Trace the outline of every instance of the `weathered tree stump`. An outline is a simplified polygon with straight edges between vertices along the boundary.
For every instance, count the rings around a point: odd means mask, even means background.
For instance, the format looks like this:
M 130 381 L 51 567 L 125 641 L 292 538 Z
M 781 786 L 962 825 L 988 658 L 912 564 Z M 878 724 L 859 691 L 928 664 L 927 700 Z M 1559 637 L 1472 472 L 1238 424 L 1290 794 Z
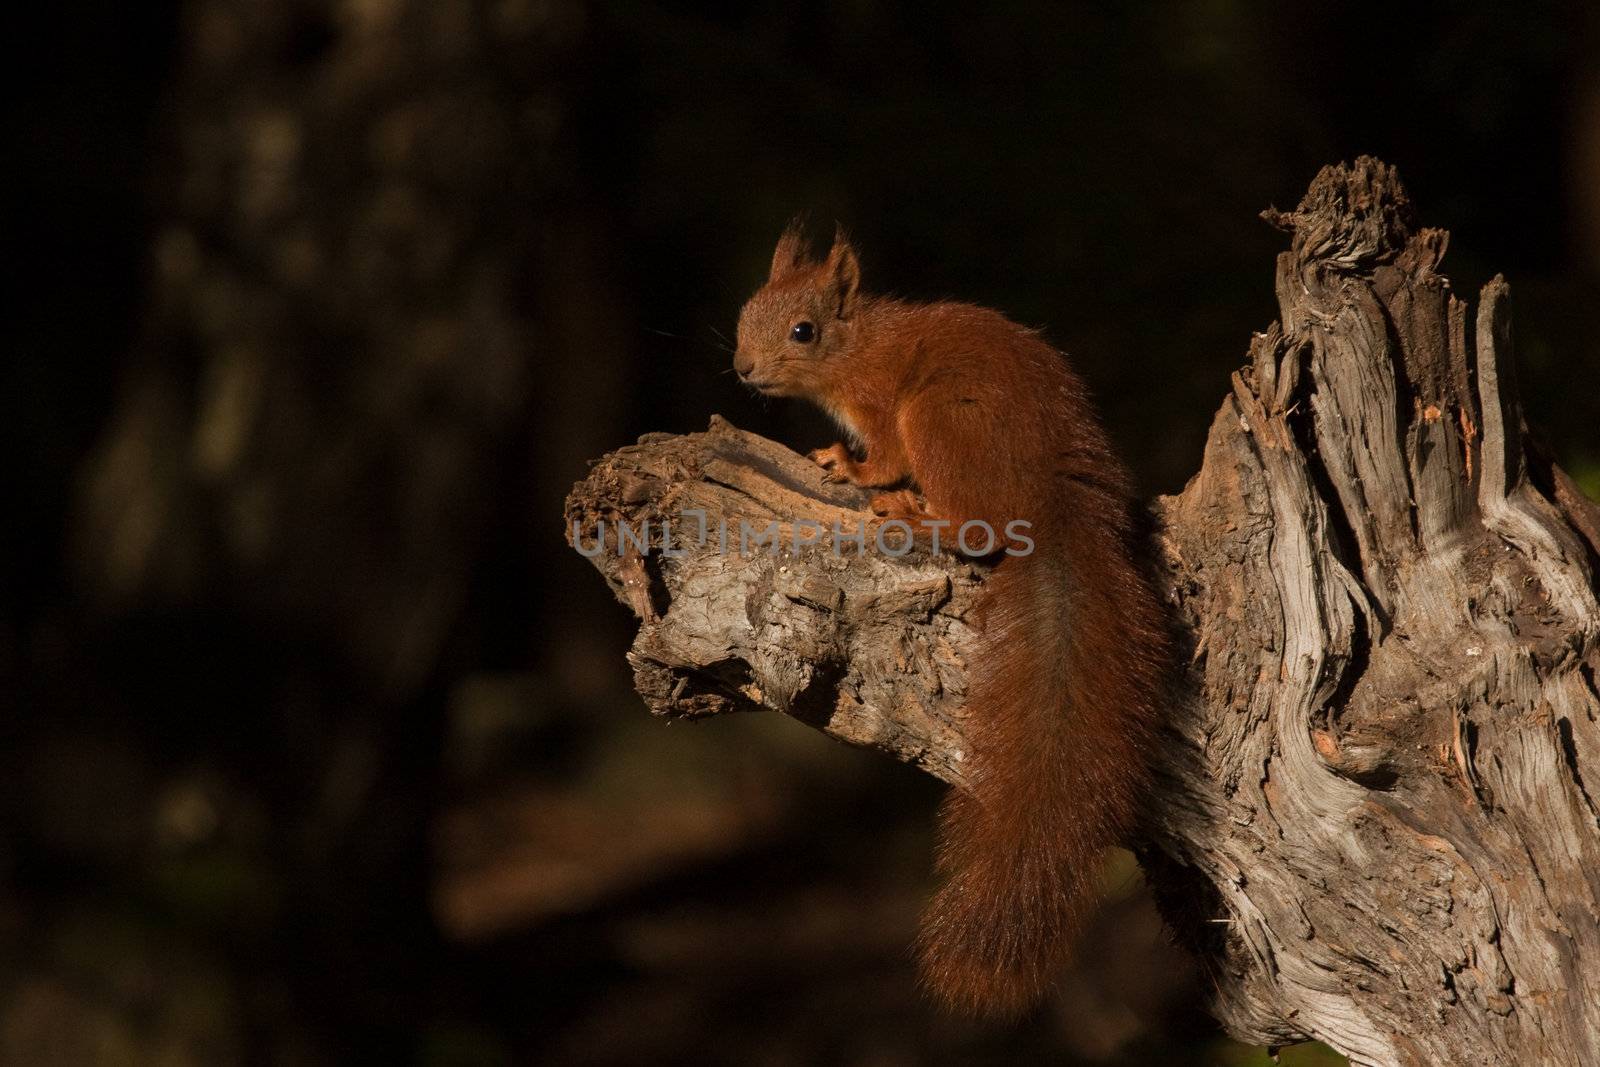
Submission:
M 1238 1038 L 1274 1046 L 1318 1038 L 1362 1064 L 1600 1064 L 1600 616 L 1595 585 L 1600 513 L 1529 440 L 1515 392 L 1509 290 L 1502 278 L 1486 285 L 1474 316 L 1438 271 L 1448 234 L 1419 227 L 1393 169 L 1366 158 L 1321 172 L 1297 211 L 1265 216 L 1294 237 L 1276 272 L 1281 321 L 1257 336 L 1213 422 L 1200 471 L 1180 495 L 1154 501 L 1154 555 L 1186 644 L 1187 690 L 1172 709 L 1144 831 L 1134 846 L 1175 931 L 1212 977 L 1215 1013 Z M 861 494 L 822 483 L 819 470 L 789 450 L 715 420 L 704 435 L 652 435 L 601 460 L 568 500 L 569 533 L 644 622 L 630 655 L 640 692 L 656 714 L 685 717 L 762 707 L 785 712 L 848 742 L 876 747 L 961 786 L 964 655 L 972 646 L 966 613 L 985 567 L 951 555 L 859 553 L 851 543 L 794 546 L 795 523 L 861 523 Z M 757 530 L 777 520 L 783 551 L 738 552 L 741 519 Z M 651 548 L 617 540 L 617 522 L 650 532 Z M 661 553 L 664 519 L 675 554 Z

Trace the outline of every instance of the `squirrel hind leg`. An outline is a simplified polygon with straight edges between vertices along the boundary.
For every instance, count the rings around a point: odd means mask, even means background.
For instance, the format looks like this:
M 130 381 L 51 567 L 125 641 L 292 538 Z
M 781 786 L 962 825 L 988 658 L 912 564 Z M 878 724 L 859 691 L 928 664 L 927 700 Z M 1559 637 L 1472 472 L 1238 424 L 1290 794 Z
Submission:
M 914 523 L 930 517 L 920 498 L 908 488 L 895 491 L 876 494 L 869 501 L 868 507 L 878 517 L 885 520 L 897 519 Z

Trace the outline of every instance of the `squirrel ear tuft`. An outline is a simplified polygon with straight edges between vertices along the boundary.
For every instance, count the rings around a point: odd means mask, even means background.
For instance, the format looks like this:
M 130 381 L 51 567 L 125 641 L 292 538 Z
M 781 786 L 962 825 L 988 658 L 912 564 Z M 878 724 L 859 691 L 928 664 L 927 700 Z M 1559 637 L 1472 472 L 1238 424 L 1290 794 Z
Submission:
M 838 319 L 849 319 L 854 312 L 857 304 L 860 276 L 860 268 L 858 258 L 842 226 L 836 228 L 835 240 L 823 269 L 827 295 Z
M 774 251 L 768 281 L 775 281 L 811 265 L 810 255 L 804 235 L 804 219 L 797 215 L 787 225 L 780 238 Z

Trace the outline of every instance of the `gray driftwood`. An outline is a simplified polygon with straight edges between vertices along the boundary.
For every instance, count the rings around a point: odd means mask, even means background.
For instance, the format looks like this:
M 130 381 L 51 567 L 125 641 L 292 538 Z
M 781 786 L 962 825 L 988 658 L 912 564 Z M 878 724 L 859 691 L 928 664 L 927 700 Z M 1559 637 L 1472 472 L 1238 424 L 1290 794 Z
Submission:
M 1214 1011 L 1236 1037 L 1273 1046 L 1318 1038 L 1362 1064 L 1600 1064 L 1600 621 L 1595 582 L 1600 513 L 1528 439 L 1515 392 L 1509 287 L 1497 277 L 1471 308 L 1438 272 L 1448 234 L 1420 227 L 1391 167 L 1365 159 L 1321 172 L 1297 211 L 1266 216 L 1293 237 L 1276 270 L 1281 320 L 1256 337 L 1214 419 L 1199 472 L 1180 495 L 1154 501 L 1154 554 L 1185 643 L 1186 689 L 1173 705 L 1145 831 L 1134 845 L 1171 924 L 1213 978 Z M 849 530 L 865 519 L 857 491 L 824 485 L 819 471 L 796 453 L 715 419 L 706 434 L 649 436 L 602 459 L 568 499 L 568 529 L 591 552 L 604 519 L 605 547 L 592 560 L 643 622 L 630 656 L 640 693 L 657 715 L 691 717 L 762 707 L 790 714 L 845 741 L 875 747 L 961 786 L 964 656 L 972 643 L 966 615 L 984 568 L 946 554 L 858 555 L 852 544 L 794 547 L 791 527 L 780 527 L 783 551 L 738 553 L 741 526 L 810 519 Z M 617 541 L 616 521 L 650 527 L 651 549 Z M 677 556 L 661 554 L 664 518 Z

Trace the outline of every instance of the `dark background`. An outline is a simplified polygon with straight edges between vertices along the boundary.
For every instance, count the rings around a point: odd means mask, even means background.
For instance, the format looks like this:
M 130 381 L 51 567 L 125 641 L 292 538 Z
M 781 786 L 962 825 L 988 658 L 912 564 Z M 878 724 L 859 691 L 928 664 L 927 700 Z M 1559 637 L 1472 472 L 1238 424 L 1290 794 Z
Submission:
M 985 301 L 1046 330 L 1088 377 L 1147 491 L 1173 492 L 1196 467 L 1205 429 L 1252 332 L 1270 323 L 1276 234 L 1256 213 L 1293 204 L 1319 166 L 1369 152 L 1398 165 L 1425 222 L 1453 231 L 1446 268 L 1464 296 L 1500 270 L 1512 280 L 1529 416 L 1592 493 L 1600 478 L 1600 23 L 1587 3 L 1295 4 L 1217 0 L 1180 4 L 672 3 L 547 0 L 51 4 L 45 25 L 6 33 L 5 303 L 0 570 L 0 804 L 0 1061 L 8 1063 L 267 1063 L 992 1062 L 1246 1064 L 1264 1054 L 1225 1041 L 1203 1014 L 1204 990 L 1164 937 L 1126 856 L 1108 864 L 1106 908 L 1055 1002 L 1019 1028 L 987 1029 L 938 1018 L 916 999 L 906 947 L 930 884 L 932 782 L 771 716 L 669 728 L 642 713 L 623 658 L 632 621 L 562 538 L 561 497 L 590 460 L 648 430 L 701 430 L 712 412 L 806 448 L 831 439 L 816 415 L 741 392 L 720 349 L 789 215 L 851 227 L 872 289 Z

